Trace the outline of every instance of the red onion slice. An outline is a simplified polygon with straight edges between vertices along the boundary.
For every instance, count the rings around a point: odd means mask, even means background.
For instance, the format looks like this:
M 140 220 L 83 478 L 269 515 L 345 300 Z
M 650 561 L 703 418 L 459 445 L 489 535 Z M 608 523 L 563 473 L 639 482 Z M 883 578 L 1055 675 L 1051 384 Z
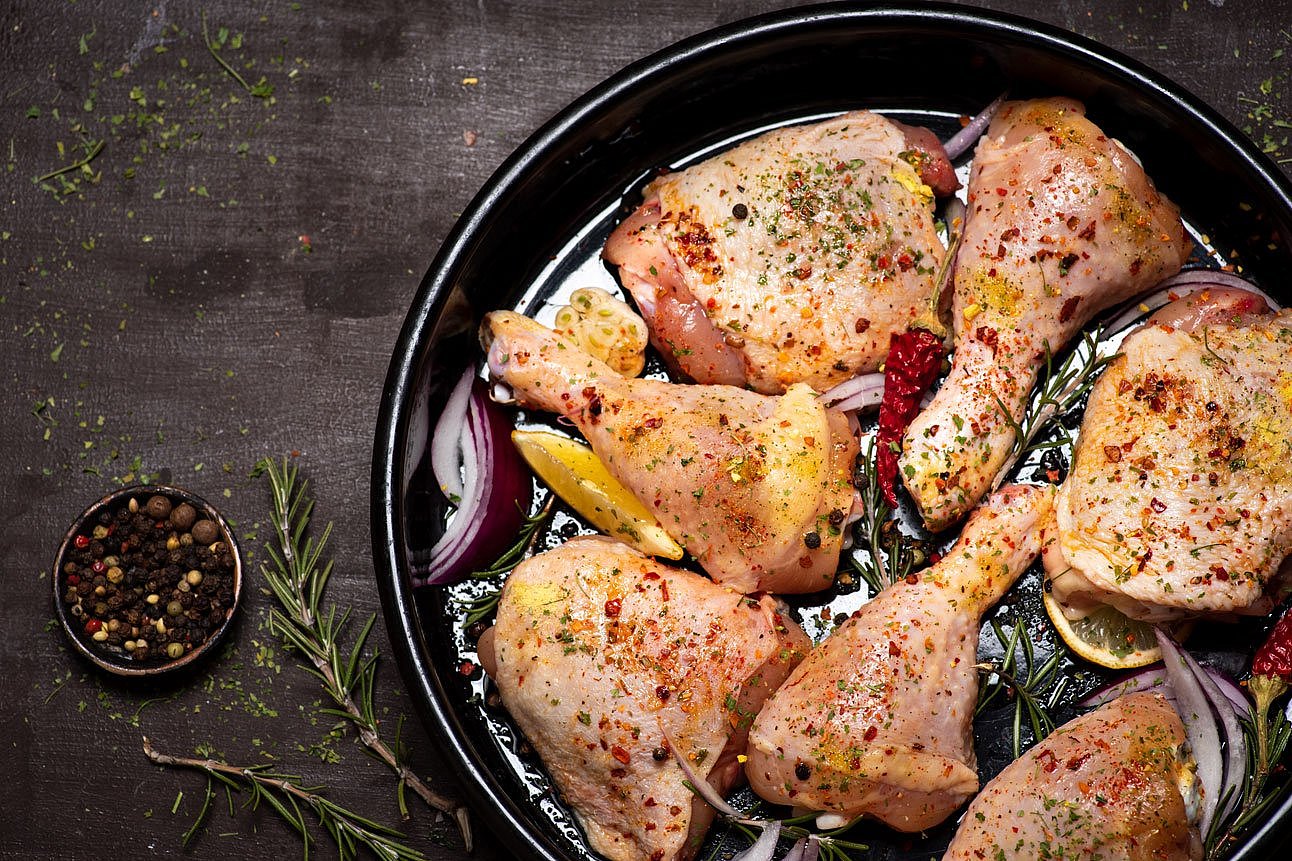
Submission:
M 808 837 L 800 837 L 779 861 L 803 861 L 808 841 Z
M 842 411 L 855 410 L 879 404 L 883 394 L 884 376 L 881 372 L 860 375 L 845 381 L 817 396 L 817 400 L 824 406 Z
M 1098 708 L 1123 695 L 1144 691 L 1159 693 L 1174 704 L 1176 699 L 1175 692 L 1162 666 L 1155 665 L 1137 671 L 1131 675 L 1097 688 L 1076 704 L 1079 708 L 1088 709 Z M 1240 713 L 1246 713 L 1250 707 L 1250 701 L 1237 684 L 1224 673 L 1211 667 L 1203 666 L 1203 671 L 1214 683 L 1232 707 Z
M 1212 286 L 1239 289 L 1256 294 L 1265 299 L 1271 309 L 1278 311 L 1282 306 L 1278 301 L 1246 279 L 1226 271 L 1210 269 L 1194 269 L 1181 272 L 1157 284 L 1158 289 L 1168 288 L 1184 285 L 1205 287 Z
M 1247 752 L 1246 739 L 1233 705 L 1211 676 L 1187 651 L 1180 650 L 1185 662 L 1198 679 L 1220 721 L 1225 745 L 1224 777 L 1217 799 L 1216 820 L 1223 822 L 1228 818 L 1242 794 L 1242 785 L 1246 775 Z M 1203 828 L 1203 835 L 1209 833 Z
M 1236 682 L 1223 672 L 1210 667 L 1203 667 L 1204 671 L 1216 685 L 1235 710 L 1242 715 L 1249 712 L 1251 708 L 1251 702 Z
M 467 439 L 466 425 L 468 405 L 475 369 L 472 363 L 466 369 L 452 390 L 445 407 L 436 425 L 431 443 L 431 465 L 434 476 L 442 491 L 456 505 L 460 504 L 465 495 L 462 474 L 465 446 Z
M 1141 317 L 1159 309 L 1170 303 L 1187 297 L 1209 287 L 1241 289 L 1261 296 L 1272 310 L 1278 311 L 1282 306 L 1267 293 L 1241 277 L 1224 271 L 1208 269 L 1194 269 L 1179 273 L 1158 283 L 1149 292 L 1126 303 L 1105 328 L 1109 334 L 1119 333 Z
M 684 755 L 680 753 L 677 747 L 665 732 L 665 738 L 676 762 L 679 766 L 693 790 L 697 794 L 707 803 L 720 813 L 734 820 L 751 824 L 762 824 L 744 818 L 743 814 L 727 803 L 711 784 L 694 770 Z
M 731 861 L 773 861 L 775 851 L 780 835 L 782 824 L 779 820 L 771 820 L 762 823 L 762 832 L 757 841 L 748 849 L 735 856 Z
M 464 476 L 461 502 L 442 535 L 424 559 L 412 559 L 412 578 L 415 586 L 438 585 L 457 581 L 485 564 L 513 541 L 523 519 L 523 509 L 527 509 L 532 489 L 527 468 L 510 441 L 511 424 L 489 397 L 487 387 L 469 371 L 464 378 L 469 382 L 465 429 L 458 434 L 466 436 L 462 465 Z M 439 442 L 439 427 L 433 444 Z
M 943 145 L 949 160 L 954 161 L 974 146 L 986 131 L 989 125 L 1005 99 L 1006 94 L 1002 93 L 975 116 L 970 122 Z
M 1138 671 L 1132 675 L 1098 688 L 1077 703 L 1077 707 L 1090 709 L 1100 707 L 1126 694 L 1144 691 L 1158 692 L 1172 700 L 1176 697 L 1170 684 L 1166 671 L 1162 666 L 1153 666 Z
M 1163 653 L 1165 669 L 1177 696 L 1176 708 L 1184 725 L 1197 767 L 1197 775 L 1203 791 L 1203 810 L 1199 825 L 1201 835 L 1207 834 L 1218 810 L 1220 797 L 1225 783 L 1225 764 L 1222 757 L 1220 731 L 1210 700 L 1182 651 L 1164 631 L 1157 629 L 1156 636 Z

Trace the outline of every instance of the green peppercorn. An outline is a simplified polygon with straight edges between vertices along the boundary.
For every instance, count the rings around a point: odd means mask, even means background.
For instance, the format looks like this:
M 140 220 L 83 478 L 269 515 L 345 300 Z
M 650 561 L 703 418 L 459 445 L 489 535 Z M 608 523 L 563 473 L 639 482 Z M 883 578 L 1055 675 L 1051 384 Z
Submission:
M 183 656 L 185 651 L 183 644 L 176 642 L 172 642 L 166 646 L 166 653 L 169 658 L 176 659 Z
M 203 581 L 203 574 L 199 571 L 195 569 L 186 572 L 185 581 L 192 586 L 197 586 Z
M 172 616 L 177 616 L 183 613 L 184 609 L 181 603 L 177 600 L 169 602 L 166 609 L 168 614 Z

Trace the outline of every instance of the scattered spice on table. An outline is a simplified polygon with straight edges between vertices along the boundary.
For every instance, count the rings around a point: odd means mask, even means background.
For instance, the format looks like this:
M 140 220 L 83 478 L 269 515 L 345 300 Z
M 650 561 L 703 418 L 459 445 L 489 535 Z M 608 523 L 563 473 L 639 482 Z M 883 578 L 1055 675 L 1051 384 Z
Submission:
M 203 644 L 225 622 L 234 599 L 234 555 L 216 523 L 202 515 L 190 504 L 161 494 L 129 498 L 98 512 L 72 540 L 59 573 L 61 597 L 81 638 L 92 650 L 112 659 L 154 664 L 179 659 Z

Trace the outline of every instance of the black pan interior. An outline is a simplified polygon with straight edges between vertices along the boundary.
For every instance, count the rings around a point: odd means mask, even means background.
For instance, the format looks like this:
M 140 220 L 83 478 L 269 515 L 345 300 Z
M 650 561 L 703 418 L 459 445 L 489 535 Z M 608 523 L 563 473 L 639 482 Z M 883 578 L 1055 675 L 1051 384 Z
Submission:
M 563 286 L 572 272 L 595 273 L 595 257 L 622 204 L 636 201 L 635 189 L 656 169 L 684 162 L 699 151 L 768 126 L 853 108 L 873 108 L 949 135 L 961 114 L 971 114 L 1006 89 L 1015 97 L 1061 94 L 1085 100 L 1090 117 L 1136 152 L 1161 190 L 1178 203 L 1198 237 L 1207 237 L 1217 259 L 1231 263 L 1285 302 L 1292 299 L 1285 273 L 1292 260 L 1292 190 L 1281 174 L 1228 124 L 1192 97 L 1125 58 L 1081 38 L 1017 18 L 925 4 L 913 8 L 834 6 L 770 15 L 702 35 L 628 68 L 552 120 L 503 166 L 464 214 L 425 277 L 401 333 L 384 391 L 374 456 L 373 529 L 378 581 L 395 650 L 413 697 L 466 787 L 478 816 L 521 858 L 588 858 L 568 815 L 550 791 L 535 757 L 516 754 L 521 745 L 505 715 L 484 705 L 484 682 L 460 674 L 461 661 L 474 656 L 460 626 L 461 612 L 444 589 L 412 591 L 406 571 L 409 552 L 434 543 L 445 506 L 423 464 L 427 432 L 466 361 L 479 355 L 473 338 L 481 313 L 498 307 L 530 308 Z M 876 858 L 928 858 L 946 845 L 951 824 L 923 838 L 897 839 L 877 828 L 864 831 Z M 1292 802 L 1285 797 L 1236 858 L 1267 858 L 1292 820 Z M 1003 717 L 989 715 L 977 727 L 984 780 L 1009 761 Z M 1242 665 L 1261 629 L 1251 625 L 1224 633 L 1215 644 L 1217 660 Z M 1045 637 L 1035 587 L 1022 584 L 1006 601 L 1019 620 Z M 1069 665 L 1074 697 L 1098 683 L 1100 676 Z

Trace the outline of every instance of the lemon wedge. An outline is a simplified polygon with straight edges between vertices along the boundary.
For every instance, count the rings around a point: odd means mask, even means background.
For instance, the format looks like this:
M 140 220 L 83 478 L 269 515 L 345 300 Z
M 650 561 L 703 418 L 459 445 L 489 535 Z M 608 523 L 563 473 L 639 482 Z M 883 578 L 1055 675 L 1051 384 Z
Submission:
M 1131 619 L 1112 606 L 1103 605 L 1079 619 L 1069 619 L 1065 614 L 1063 605 L 1048 592 L 1044 596 L 1044 606 L 1059 635 L 1070 649 L 1082 658 L 1107 668 L 1122 670 L 1142 667 L 1160 660 L 1162 656 L 1152 624 Z
M 612 476 L 594 452 L 587 446 L 553 432 L 512 431 L 512 440 L 522 456 L 541 480 L 588 522 L 606 534 L 650 555 L 676 560 L 684 555 L 683 549 L 658 523 L 646 507 Z

